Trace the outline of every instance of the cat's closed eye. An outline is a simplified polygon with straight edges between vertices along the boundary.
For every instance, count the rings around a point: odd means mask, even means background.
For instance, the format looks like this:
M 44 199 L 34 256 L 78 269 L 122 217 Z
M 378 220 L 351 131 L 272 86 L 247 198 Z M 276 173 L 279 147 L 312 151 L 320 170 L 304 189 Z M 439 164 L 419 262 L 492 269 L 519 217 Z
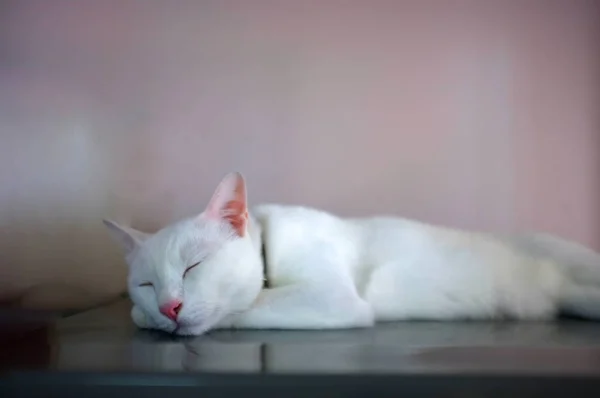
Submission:
M 183 278 L 185 278 L 186 274 L 192 269 L 199 265 L 201 263 L 199 262 L 196 263 L 190 266 L 184 271 Z
M 139 284 L 140 287 L 152 286 L 154 285 L 150 282 L 147 282 Z

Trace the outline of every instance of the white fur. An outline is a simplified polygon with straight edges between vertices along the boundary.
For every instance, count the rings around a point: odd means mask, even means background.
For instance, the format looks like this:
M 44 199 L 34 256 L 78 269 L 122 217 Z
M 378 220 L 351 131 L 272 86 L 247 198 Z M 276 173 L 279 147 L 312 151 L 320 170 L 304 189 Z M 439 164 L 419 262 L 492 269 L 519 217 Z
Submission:
M 169 226 L 149 236 L 107 221 L 109 228 L 125 248 L 130 269 L 128 285 L 133 304 L 132 318 L 139 327 L 159 329 L 184 335 L 197 335 L 216 328 L 320 329 L 368 327 L 376 321 L 486 319 L 551 319 L 561 311 L 592 318 L 600 318 L 600 255 L 580 245 L 547 235 L 503 236 L 455 230 L 392 217 L 345 219 L 314 209 L 296 206 L 264 205 L 255 208 L 242 236 L 236 235 L 226 220 L 207 216 L 207 212 L 218 213 L 220 196 L 230 198 L 237 183 L 243 188 L 243 200 L 245 205 L 245 188 L 242 177 L 236 174 L 227 176 L 203 214 Z M 184 303 L 176 324 L 158 311 L 159 305 L 171 299 L 180 299 Z M 261 237 L 265 239 L 269 289 L 262 289 L 263 263 L 261 253 Z M 201 263 L 182 278 L 186 268 L 197 262 Z M 138 285 L 150 281 L 155 287 Z

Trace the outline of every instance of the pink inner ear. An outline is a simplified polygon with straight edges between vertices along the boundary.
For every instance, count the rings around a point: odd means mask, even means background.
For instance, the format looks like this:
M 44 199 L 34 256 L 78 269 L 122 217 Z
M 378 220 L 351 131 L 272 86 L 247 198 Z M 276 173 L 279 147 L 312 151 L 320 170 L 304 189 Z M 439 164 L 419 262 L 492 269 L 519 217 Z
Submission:
M 217 188 L 205 212 L 210 217 L 221 219 L 229 223 L 240 237 L 244 236 L 248 219 L 248 213 L 247 208 L 245 183 L 243 177 L 238 173 L 231 173 L 224 178 Z
M 244 236 L 248 219 L 248 212 L 246 208 L 245 203 L 239 201 L 233 200 L 226 203 L 224 208 L 222 210 L 222 218 L 229 222 L 239 236 L 242 237 Z

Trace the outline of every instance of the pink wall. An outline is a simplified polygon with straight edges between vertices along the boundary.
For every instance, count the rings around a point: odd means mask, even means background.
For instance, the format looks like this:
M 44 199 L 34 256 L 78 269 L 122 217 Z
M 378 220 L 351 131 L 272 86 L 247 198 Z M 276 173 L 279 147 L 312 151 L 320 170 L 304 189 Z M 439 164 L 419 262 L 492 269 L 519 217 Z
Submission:
M 347 215 L 391 213 L 449 225 L 490 230 L 543 229 L 600 248 L 600 34 L 598 2 L 573 0 L 453 1 L 251 0 L 152 2 L 111 0 L 97 1 L 3 1 L 0 17 L 0 221 L 2 227 L 0 297 L 21 296 L 22 306 L 82 306 L 123 291 L 125 270 L 118 251 L 98 221 L 105 215 L 148 230 L 201 210 L 218 179 L 229 170 L 238 169 L 248 177 L 250 200 L 296 203 L 318 206 Z

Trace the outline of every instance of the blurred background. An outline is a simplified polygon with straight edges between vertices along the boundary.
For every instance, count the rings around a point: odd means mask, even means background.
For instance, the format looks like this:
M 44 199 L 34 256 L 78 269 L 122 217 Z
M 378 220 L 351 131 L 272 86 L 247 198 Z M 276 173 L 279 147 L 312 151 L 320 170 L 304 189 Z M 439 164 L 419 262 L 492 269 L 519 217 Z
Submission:
M 600 3 L 592 0 L 387 0 L 275 0 L 153 1 L 119 0 L 88 1 L 2 0 L 0 8 L 0 302 L 13 306 L 43 309 L 80 309 L 114 298 L 125 290 L 126 268 L 119 249 L 100 224 L 104 216 L 149 232 L 202 210 L 220 177 L 234 169 L 247 176 L 251 204 L 267 201 L 316 206 L 344 215 L 392 214 L 456 227 L 498 231 L 545 230 L 600 249 Z

